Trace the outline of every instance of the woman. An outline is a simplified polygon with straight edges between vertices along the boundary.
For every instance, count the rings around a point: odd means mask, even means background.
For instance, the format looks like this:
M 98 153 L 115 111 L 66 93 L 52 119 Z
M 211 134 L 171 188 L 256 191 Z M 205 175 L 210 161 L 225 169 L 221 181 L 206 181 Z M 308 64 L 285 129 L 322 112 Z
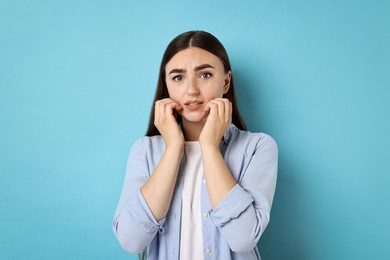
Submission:
M 127 251 L 133 253 L 142 253 L 148 250 L 148 259 L 246 259 L 261 259 L 256 245 L 268 222 L 276 184 L 277 166 L 277 147 L 275 141 L 266 134 L 248 132 L 238 110 L 234 89 L 232 73 L 228 56 L 222 44 L 211 34 L 201 31 L 190 31 L 177 36 L 168 46 L 162 59 L 154 104 L 150 118 L 147 135 L 136 142 L 130 151 L 124 185 L 113 223 L 113 230 L 122 247 Z

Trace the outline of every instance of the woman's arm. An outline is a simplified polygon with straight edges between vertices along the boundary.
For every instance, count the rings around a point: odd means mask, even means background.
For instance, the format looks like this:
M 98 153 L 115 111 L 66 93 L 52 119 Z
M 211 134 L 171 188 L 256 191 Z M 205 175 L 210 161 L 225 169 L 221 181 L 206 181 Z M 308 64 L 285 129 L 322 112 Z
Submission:
M 164 148 L 162 142 L 158 140 L 153 141 L 148 138 L 142 138 L 134 143 L 130 151 L 127 163 L 125 179 L 118 205 L 116 209 L 112 226 L 115 234 L 120 244 L 124 250 L 130 253 L 141 253 L 152 240 L 165 220 L 158 221 L 155 219 L 140 190 L 150 176 L 148 159 L 150 158 L 149 151 L 152 146 L 161 155 Z
M 232 104 L 226 99 L 218 98 L 209 102 L 207 106 L 209 113 L 207 120 L 200 135 L 199 140 L 201 146 L 204 171 L 210 202 L 213 208 L 216 207 L 234 186 L 236 182 L 232 176 L 225 162 L 219 149 L 221 139 L 227 129 L 231 123 Z
M 181 108 L 178 103 L 169 98 L 161 100 L 155 102 L 155 124 L 163 138 L 166 144 L 166 149 L 161 160 L 150 178 L 140 190 L 157 221 L 165 217 L 168 211 L 172 197 L 175 185 L 184 145 L 184 136 L 178 124 L 174 115 L 176 110 L 180 110 Z
M 167 147 L 165 151 L 161 160 L 150 178 L 143 186 L 141 189 L 141 192 L 153 215 L 156 220 L 158 221 L 164 218 L 168 212 L 171 201 L 173 194 L 182 153 L 182 147 L 178 146 L 176 147 Z
M 218 147 L 210 146 L 202 146 L 202 155 L 203 159 L 204 171 L 207 187 L 207 189 L 210 200 L 211 205 L 214 210 L 218 205 L 229 192 L 236 184 L 235 180 L 232 176 L 226 164 Z
M 270 213 L 276 185 L 277 174 L 278 152 L 277 146 L 274 140 L 270 137 L 266 135 L 261 135 L 258 139 L 254 152 L 244 170 L 240 175 L 239 183 L 235 185 L 218 205 L 217 207 L 213 209 L 210 215 L 218 228 L 229 245 L 232 251 L 239 252 L 246 252 L 252 250 L 256 245 L 269 222 L 270 218 Z
M 124 250 L 133 253 L 141 253 L 152 240 L 165 221 L 165 217 L 169 209 L 173 193 L 184 144 L 184 137 L 173 115 L 173 110 L 181 109 L 176 103 L 169 99 L 165 99 L 156 102 L 155 115 L 155 123 L 164 139 L 165 147 L 162 143 L 159 147 L 151 147 L 149 143 L 139 141 L 133 146 L 129 156 L 126 172 L 126 176 L 119 204 L 115 214 L 113 225 L 114 232 Z M 165 152 L 157 151 L 147 151 L 151 153 L 163 154 L 157 166 L 149 178 L 148 168 L 149 162 L 147 162 L 148 158 L 145 154 L 147 149 L 165 149 Z
M 230 122 L 231 114 L 231 105 L 229 101 L 225 99 L 214 99 L 209 106 L 210 113 L 200 137 L 205 176 L 208 193 L 212 207 L 211 216 L 233 252 L 246 252 L 251 250 L 255 247 L 269 220 L 269 216 L 276 183 L 277 165 L 277 146 L 273 139 L 267 136 L 267 140 L 262 140 L 262 144 L 255 147 L 255 151 L 245 172 L 239 184 L 234 179 L 219 149 L 220 141 Z

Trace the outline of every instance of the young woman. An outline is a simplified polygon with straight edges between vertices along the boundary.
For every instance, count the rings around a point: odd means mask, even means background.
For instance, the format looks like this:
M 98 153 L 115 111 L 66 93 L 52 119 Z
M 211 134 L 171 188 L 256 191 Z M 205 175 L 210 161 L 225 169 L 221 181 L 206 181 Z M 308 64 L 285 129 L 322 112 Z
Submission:
M 190 31 L 177 36 L 168 46 L 162 59 L 154 103 L 146 136 L 138 140 L 133 146 L 129 155 L 124 185 L 113 223 L 114 232 L 124 250 L 134 253 L 148 252 L 148 259 L 181 260 L 202 259 L 241 260 L 261 259 L 256 245 L 268 223 L 275 189 L 277 172 L 277 146 L 274 140 L 266 134 L 248 132 L 238 110 L 234 88 L 232 72 L 228 56 L 222 44 L 211 34 L 201 31 Z

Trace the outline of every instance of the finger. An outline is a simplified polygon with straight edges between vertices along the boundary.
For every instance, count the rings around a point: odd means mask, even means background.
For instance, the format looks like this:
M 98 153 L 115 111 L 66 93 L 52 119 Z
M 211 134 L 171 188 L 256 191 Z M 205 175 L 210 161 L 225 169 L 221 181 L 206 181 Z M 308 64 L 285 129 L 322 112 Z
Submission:
M 178 111 L 181 111 L 183 109 L 180 105 L 179 103 L 175 102 L 175 106 L 174 109 Z
M 155 121 L 158 121 L 161 117 L 162 113 L 161 108 L 161 106 L 162 108 L 161 103 L 163 101 L 159 100 L 155 102 Z
M 225 119 L 226 117 L 226 112 L 228 111 L 227 108 L 227 104 L 226 100 L 223 99 L 218 101 L 219 107 L 219 114 L 221 119 Z
M 164 119 L 166 114 L 166 103 L 170 101 L 165 99 L 163 101 L 162 99 L 159 103 L 159 114 L 161 119 Z
M 226 100 L 224 101 L 225 105 L 225 122 L 229 123 L 229 124 L 231 123 L 232 113 L 232 103 L 228 100 Z
M 226 118 L 225 117 L 225 104 L 223 99 L 220 99 L 219 98 L 212 100 L 211 103 L 215 104 L 217 111 L 218 117 L 222 119 Z
M 213 116 L 218 117 L 219 115 L 218 108 L 218 104 L 212 100 L 212 102 L 211 100 L 208 104 L 209 110 L 209 114 Z
M 227 122 L 231 120 L 232 108 L 232 104 L 228 99 L 224 98 L 219 98 L 215 100 L 217 100 L 224 103 L 221 105 L 224 107 L 223 110 L 223 115 L 221 115 Z
M 154 114 L 155 120 L 157 118 L 158 114 L 158 108 L 157 110 L 158 106 L 158 101 L 156 101 L 154 105 Z
M 170 100 L 170 101 L 166 103 L 165 111 L 167 115 L 169 114 L 173 114 L 176 112 L 174 111 L 178 111 L 182 110 L 182 106 L 181 108 L 180 104 L 173 100 Z
M 171 102 L 172 102 L 171 99 L 167 98 L 164 99 L 156 101 L 155 106 L 155 117 L 157 120 L 160 119 L 164 118 L 166 114 L 166 105 Z
M 168 104 L 173 108 L 171 109 L 179 110 L 177 111 L 182 110 L 182 108 L 179 103 L 170 98 L 166 98 L 161 101 L 165 102 L 163 103 L 167 105 Z M 174 106 L 171 106 L 171 104 L 174 104 Z
M 206 103 L 205 107 L 204 105 L 204 110 L 205 112 L 209 112 L 211 108 L 210 107 L 209 101 L 208 103 Z

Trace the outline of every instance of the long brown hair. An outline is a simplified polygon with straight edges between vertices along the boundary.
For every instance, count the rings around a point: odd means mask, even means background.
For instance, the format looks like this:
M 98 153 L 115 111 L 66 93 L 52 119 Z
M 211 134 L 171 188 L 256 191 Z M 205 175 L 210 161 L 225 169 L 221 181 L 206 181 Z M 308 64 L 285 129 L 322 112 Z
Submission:
M 231 72 L 231 65 L 226 51 L 224 47 L 218 39 L 210 33 L 202 31 L 189 31 L 179 35 L 172 40 L 167 47 L 163 56 L 162 59 L 159 72 L 157 87 L 150 115 L 148 128 L 146 135 L 148 136 L 161 135 L 154 124 L 154 119 L 155 101 L 170 97 L 169 96 L 165 79 L 165 69 L 166 65 L 172 58 L 178 52 L 191 47 L 197 47 L 205 50 L 217 56 L 223 64 L 225 73 Z M 222 96 L 228 99 L 232 104 L 233 111 L 232 112 L 232 123 L 240 129 L 242 130 L 246 130 L 246 126 L 244 121 L 239 112 L 234 87 L 233 74 L 231 77 L 229 91 Z M 177 122 L 180 124 L 182 120 L 181 116 L 177 115 Z

